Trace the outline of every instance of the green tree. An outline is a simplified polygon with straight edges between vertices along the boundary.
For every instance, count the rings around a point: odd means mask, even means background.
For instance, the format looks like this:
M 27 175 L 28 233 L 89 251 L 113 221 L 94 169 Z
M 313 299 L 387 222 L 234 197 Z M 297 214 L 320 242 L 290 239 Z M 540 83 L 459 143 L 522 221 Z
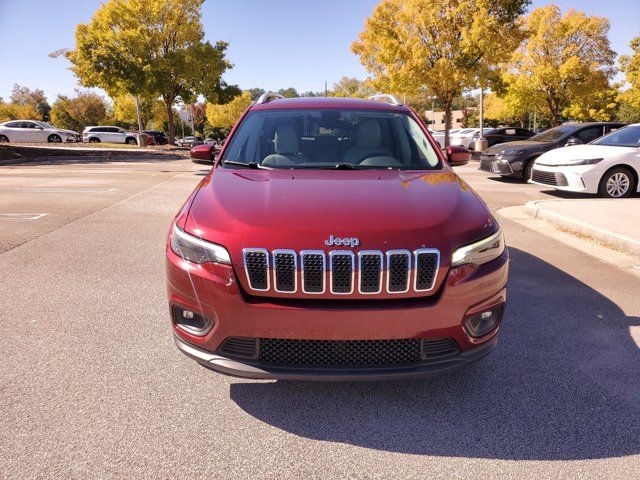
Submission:
M 103 97 L 91 92 L 76 91 L 76 96 L 72 98 L 58 94 L 57 100 L 53 104 L 51 110 L 51 118 L 53 124 L 60 128 L 64 128 L 80 132 L 87 126 L 105 124 L 108 120 L 108 107 Z
M 32 106 L 37 113 L 37 116 L 30 118 L 38 119 L 44 121 L 49 121 L 51 107 L 43 91 L 39 89 L 32 90 L 27 87 L 22 87 L 18 84 L 14 84 L 10 98 L 12 103 L 22 106 Z
M 227 42 L 218 42 L 214 45 L 204 39 L 204 33 L 200 18 L 203 0 L 109 0 L 102 4 L 88 24 L 79 24 L 76 29 L 76 48 L 61 52 L 73 63 L 72 70 L 84 86 L 96 86 L 105 89 L 110 96 L 116 97 L 125 93 L 163 99 L 168 118 L 169 138 L 173 142 L 175 132 L 174 103 L 180 98 L 189 104 L 198 95 L 202 95 L 209 101 L 218 101 L 227 86 L 221 79 L 221 75 L 232 66 L 225 57 Z
M 615 106 L 610 81 L 614 73 L 613 62 L 615 55 L 611 48 L 608 37 L 609 23 L 605 18 L 589 16 L 571 9 L 563 15 L 559 7 L 549 5 L 534 10 L 523 22 L 528 35 L 505 68 L 506 73 L 504 79 L 505 91 L 501 93 L 513 111 L 536 111 L 550 118 L 552 125 L 557 125 L 567 118 L 582 120 L 608 120 Z
M 289 98 L 293 98 L 298 97 L 300 96 L 295 88 L 291 87 L 287 88 L 278 90 L 278 93 L 282 94 L 284 97 Z
M 376 7 L 371 17 L 367 19 L 364 30 L 352 47 L 365 67 L 373 76 L 372 83 L 377 90 L 410 95 L 432 95 L 438 98 L 445 112 L 445 145 L 449 143 L 448 134 L 451 124 L 451 114 L 454 99 L 460 96 L 464 90 L 481 85 L 487 88 L 495 75 L 495 66 L 509 58 L 523 36 L 517 21 L 530 1 L 526 0 L 382 0 Z
M 253 88 L 246 90 L 250 93 L 251 99 L 252 101 L 256 101 L 261 95 L 265 93 L 265 90 L 261 88 L 255 87 L 257 88 Z
M 329 95 L 339 97 L 366 98 L 376 93 L 370 82 L 353 77 L 343 76 L 339 81 L 333 84 L 333 88 Z

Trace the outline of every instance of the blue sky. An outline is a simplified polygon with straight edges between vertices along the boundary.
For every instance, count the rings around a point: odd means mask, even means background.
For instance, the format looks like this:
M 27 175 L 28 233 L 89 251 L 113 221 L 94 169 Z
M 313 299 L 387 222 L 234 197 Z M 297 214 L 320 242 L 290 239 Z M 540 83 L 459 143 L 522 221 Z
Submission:
M 364 78 L 367 74 L 349 48 L 363 27 L 365 18 L 370 15 L 378 0 L 326 0 L 318 1 L 296 0 L 206 0 L 203 9 L 203 22 L 207 38 L 212 41 L 220 39 L 230 42 L 228 56 L 236 67 L 224 76 L 229 83 L 237 83 L 243 88 L 260 87 L 268 89 L 294 87 L 300 91 L 321 91 L 326 80 L 330 85 L 344 75 Z M 43 89 L 52 103 L 57 94 L 72 94 L 77 85 L 65 59 L 50 59 L 47 54 L 57 49 L 74 46 L 74 30 L 77 23 L 88 22 L 101 2 L 97 0 L 0 0 L 0 43 L 1 47 L 0 97 L 7 98 L 14 83 Z M 610 37 L 613 48 L 617 53 L 628 53 L 630 39 L 640 34 L 640 0 L 560 0 L 552 1 L 534 0 L 532 8 L 553 3 L 564 9 L 575 8 L 588 14 L 608 17 L 611 24 Z

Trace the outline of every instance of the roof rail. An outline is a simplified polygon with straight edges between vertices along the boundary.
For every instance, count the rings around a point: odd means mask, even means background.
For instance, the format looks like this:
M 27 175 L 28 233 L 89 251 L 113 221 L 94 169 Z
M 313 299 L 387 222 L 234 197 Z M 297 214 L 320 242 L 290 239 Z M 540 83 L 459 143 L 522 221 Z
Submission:
M 274 92 L 265 92 L 260 96 L 256 102 L 256 104 L 260 104 L 267 103 L 274 100 L 279 99 L 284 99 L 285 97 L 281 94 Z
M 400 106 L 403 105 L 401 101 L 396 96 L 389 94 L 377 94 L 369 97 L 367 98 L 370 100 L 378 100 L 386 102 L 396 106 Z

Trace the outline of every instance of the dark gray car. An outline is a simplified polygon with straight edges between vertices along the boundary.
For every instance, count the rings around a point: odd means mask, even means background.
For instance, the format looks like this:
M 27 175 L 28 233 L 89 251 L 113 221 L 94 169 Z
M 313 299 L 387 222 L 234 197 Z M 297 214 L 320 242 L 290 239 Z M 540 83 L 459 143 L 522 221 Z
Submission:
M 605 122 L 592 122 L 588 123 L 567 123 L 545 131 L 526 140 L 497 144 L 484 151 L 481 155 L 480 170 L 498 174 L 504 176 L 510 176 L 523 179 L 527 182 L 531 176 L 531 172 L 535 159 L 543 153 L 556 148 L 572 145 L 585 144 L 599 137 L 625 125 L 621 123 Z

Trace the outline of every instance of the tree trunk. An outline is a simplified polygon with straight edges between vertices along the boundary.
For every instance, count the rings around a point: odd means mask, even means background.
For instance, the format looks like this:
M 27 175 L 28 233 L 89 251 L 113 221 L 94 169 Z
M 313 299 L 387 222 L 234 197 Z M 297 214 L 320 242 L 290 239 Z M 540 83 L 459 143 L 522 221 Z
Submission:
M 444 104 L 445 131 L 445 148 L 450 145 L 450 136 L 449 132 L 451 128 L 452 120 L 452 112 L 451 110 L 452 106 L 452 102 L 448 99 Z
M 174 145 L 175 135 L 175 127 L 174 114 L 172 106 L 173 104 L 173 100 L 163 96 L 167 110 L 169 132 L 169 145 Z

